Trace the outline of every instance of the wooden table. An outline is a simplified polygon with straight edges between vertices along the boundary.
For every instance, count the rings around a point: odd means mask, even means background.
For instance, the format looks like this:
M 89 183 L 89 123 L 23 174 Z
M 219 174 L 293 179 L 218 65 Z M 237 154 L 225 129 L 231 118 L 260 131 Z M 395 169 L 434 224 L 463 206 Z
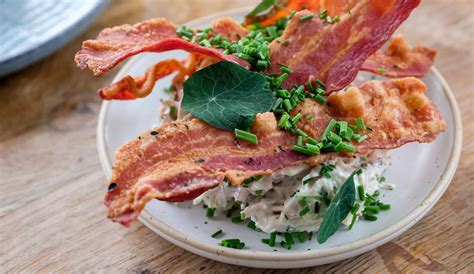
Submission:
M 256 272 L 260 271 L 215 262 L 188 252 L 171 244 L 137 222 L 129 230 L 105 219 L 103 196 L 107 185 L 96 153 L 95 132 L 100 101 L 94 91 L 110 82 L 116 70 L 98 79 L 76 69 L 73 59 L 74 54 L 79 48 L 82 40 L 93 37 L 105 27 L 156 17 L 167 17 L 178 23 L 226 9 L 252 5 L 257 1 L 173 0 L 142 0 L 126 1 L 115 1 L 85 33 L 48 58 L 24 70 L 0 80 L 0 272 L 115 270 L 144 272 L 153 271 L 175 272 L 236 271 Z M 439 51 L 436 64 L 451 86 L 461 107 L 464 125 L 464 149 L 459 168 L 452 183 L 441 199 L 426 217 L 400 237 L 372 251 L 354 258 L 320 267 L 304 269 L 303 272 L 322 271 L 447 271 L 474 270 L 474 170 L 473 39 L 473 0 L 446 1 L 442 0 L 426 0 L 401 30 L 411 43 L 426 43 Z

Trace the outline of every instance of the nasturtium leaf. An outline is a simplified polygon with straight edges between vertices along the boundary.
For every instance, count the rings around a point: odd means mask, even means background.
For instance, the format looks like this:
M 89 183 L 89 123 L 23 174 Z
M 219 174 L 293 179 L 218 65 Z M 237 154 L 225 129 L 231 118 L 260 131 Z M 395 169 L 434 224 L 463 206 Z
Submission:
M 247 130 L 253 122 L 256 114 L 267 112 L 270 110 L 275 98 L 272 92 L 265 88 L 266 81 L 264 77 L 260 74 L 249 71 L 237 64 L 225 61 L 214 64 L 192 74 L 184 84 L 184 96 L 182 102 L 183 109 L 200 119 L 215 127 L 232 131 L 236 128 Z
M 324 216 L 323 220 L 321 224 L 318 232 L 317 241 L 321 244 L 323 243 L 337 231 L 343 221 L 349 213 L 353 207 L 355 202 L 356 197 L 356 193 L 354 181 L 354 177 L 356 172 L 351 174 L 338 191 L 332 200 Z
M 245 16 L 250 17 L 256 16 L 261 13 L 267 10 L 271 7 L 275 5 L 277 2 L 277 0 L 263 0 L 260 4 L 255 7 L 250 13 Z

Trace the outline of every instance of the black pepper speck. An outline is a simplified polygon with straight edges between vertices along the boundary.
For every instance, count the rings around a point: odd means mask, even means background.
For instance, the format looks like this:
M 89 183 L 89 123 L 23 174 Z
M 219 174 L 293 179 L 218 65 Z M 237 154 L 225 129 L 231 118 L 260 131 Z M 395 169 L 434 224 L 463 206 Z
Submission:
M 112 192 L 117 188 L 117 184 L 114 182 L 113 182 L 109 184 L 108 188 L 108 192 Z

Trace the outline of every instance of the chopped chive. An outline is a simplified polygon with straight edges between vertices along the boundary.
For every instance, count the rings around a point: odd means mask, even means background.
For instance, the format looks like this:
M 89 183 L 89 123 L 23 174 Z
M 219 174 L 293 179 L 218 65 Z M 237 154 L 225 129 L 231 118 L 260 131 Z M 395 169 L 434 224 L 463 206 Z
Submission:
M 336 15 L 333 19 L 333 22 L 336 23 L 340 22 L 340 18 L 337 16 Z
M 294 240 L 291 234 L 292 233 L 286 233 L 284 234 L 285 240 L 286 242 L 291 245 L 294 244 Z
M 281 241 L 280 246 L 281 244 L 281 248 L 282 247 L 289 250 L 291 249 L 291 245 L 284 241 Z
M 315 81 L 318 85 L 324 89 L 327 87 L 325 85 L 321 80 L 317 79 Z
M 270 241 L 269 239 L 261 239 L 262 243 L 263 243 L 268 245 Z
M 242 221 L 241 216 L 235 216 L 237 217 L 232 217 L 231 221 L 234 223 L 239 223 L 243 222 L 243 219 Z
M 269 62 L 264 60 L 258 60 L 257 62 L 257 66 L 266 68 L 267 67 L 269 66 Z
M 377 219 L 377 217 L 373 215 L 368 214 L 364 214 L 363 216 L 365 220 L 372 221 L 376 221 Z
M 206 47 L 210 48 L 212 47 L 211 43 L 207 40 L 205 40 L 207 39 L 203 40 L 199 43 L 202 45 Z
M 369 211 L 375 214 L 378 214 L 380 211 L 380 207 L 378 206 L 366 206 L 365 209 L 367 211 Z
M 380 203 L 379 206 L 380 210 L 381 210 L 385 211 L 390 209 L 391 208 L 390 204 L 386 204 Z
M 351 144 L 347 143 L 344 144 L 344 149 L 348 152 L 354 153 L 356 151 L 355 147 Z
M 269 26 L 271 27 L 267 27 L 266 29 L 268 33 L 270 36 L 270 37 L 274 38 L 278 37 L 278 35 L 276 31 L 277 31 L 277 27 L 275 26 Z
M 318 155 L 319 153 L 314 152 L 307 148 L 302 146 L 295 145 L 293 146 L 293 150 L 294 150 L 298 152 L 312 156 Z
M 345 121 L 340 121 L 339 123 L 338 121 L 339 131 L 339 132 L 341 136 L 345 136 L 347 133 L 348 123 Z
M 258 139 L 256 135 L 249 132 L 237 129 L 234 130 L 235 134 L 235 137 L 246 141 L 253 144 L 258 144 Z
M 319 95 L 325 95 L 326 93 L 326 91 L 318 87 L 317 89 L 316 87 L 316 93 Z
M 301 217 L 307 214 L 310 210 L 310 208 L 308 207 L 303 208 L 299 213 L 299 217 L 300 215 Z
M 289 44 L 289 40 L 285 40 L 280 44 L 284 45 L 288 45 Z
M 332 119 L 329 123 L 325 130 L 323 134 L 324 137 L 327 137 L 332 130 L 336 124 L 337 123 L 336 120 Z
M 357 138 L 356 139 L 357 143 L 360 143 L 367 139 L 369 137 L 367 135 L 363 135 Z
M 301 119 L 302 115 L 303 114 L 299 113 L 296 115 L 291 119 L 294 124 L 296 123 Z
M 289 98 L 291 95 L 287 90 L 283 89 L 278 89 L 280 90 L 276 90 L 278 91 L 276 92 L 278 96 L 285 98 Z
M 263 190 L 261 189 L 259 189 L 255 191 L 256 196 L 261 196 L 263 192 Z
M 283 101 L 283 99 L 281 98 L 277 98 L 274 103 L 272 107 L 272 109 L 273 111 L 278 108 L 279 108 L 281 104 Z
M 327 16 L 327 10 L 325 9 L 324 8 L 321 12 L 319 17 L 321 18 L 319 19 L 325 19 Z
M 308 136 L 304 131 L 298 128 L 297 127 L 296 132 L 297 134 L 301 136 L 306 137 Z
M 335 146 L 335 150 L 338 152 L 343 152 L 341 151 L 345 150 L 345 145 L 346 143 L 342 141 L 340 142 Z
M 314 99 L 320 103 L 322 104 L 326 103 L 327 100 L 326 97 L 324 97 L 319 94 L 318 93 L 315 97 L 314 95 Z
M 317 145 L 322 143 L 318 143 L 318 141 L 317 141 L 311 137 L 307 136 L 305 136 L 305 140 L 309 143 L 313 145 Z
M 293 234 L 297 239 L 298 237 L 298 239 L 300 243 L 304 243 L 306 240 L 305 233 L 301 232 L 294 232 Z
M 299 146 L 302 146 L 303 138 L 303 136 L 298 136 L 297 141 L 297 143 L 295 143 Z
M 276 246 L 275 245 L 277 232 L 272 232 L 270 235 L 269 241 L 269 245 L 272 247 Z
M 210 218 L 214 217 L 214 215 L 216 208 L 207 208 L 206 215 L 209 219 Z
M 310 78 L 307 83 L 308 87 L 310 90 L 311 91 L 313 92 L 315 89 L 312 83 L 312 81 Z
M 245 245 L 245 243 L 240 241 L 239 239 L 229 239 L 227 240 L 222 240 L 220 244 L 222 246 L 230 248 L 238 249 L 242 249 Z
M 319 146 L 310 144 L 306 144 L 306 148 L 310 151 L 315 155 L 319 155 L 320 154 L 320 150 Z
M 360 206 L 357 202 L 351 210 L 352 217 L 351 222 L 348 228 L 350 230 L 351 230 L 357 219 L 357 213 L 360 207 Z
M 351 212 L 353 215 L 357 214 L 358 210 L 360 209 L 360 205 L 357 203 L 356 203 L 351 210 Z
M 279 127 L 282 128 L 286 126 L 288 121 L 290 117 L 287 113 L 284 113 L 281 117 L 278 124 Z
M 364 121 L 360 118 L 355 118 L 355 121 L 357 126 L 359 130 L 365 130 L 366 128 Z
M 277 79 L 280 83 L 284 81 L 288 78 L 289 74 L 287 73 L 282 73 Z
M 359 185 L 357 188 L 357 189 L 359 200 L 363 201 L 365 196 L 364 188 L 363 185 Z
M 302 16 L 300 19 L 300 21 L 304 21 L 312 19 L 314 16 L 315 15 L 310 14 L 308 15 Z
M 224 243 L 231 244 L 235 244 L 240 243 L 240 239 L 226 239 L 221 241 Z
M 286 66 L 282 66 L 280 69 L 281 71 L 286 73 L 289 74 L 293 73 L 293 70 L 290 69 Z
M 335 144 L 337 144 L 341 142 L 342 140 L 342 138 L 333 132 L 329 132 L 329 134 L 328 139 Z
M 250 220 L 247 225 L 247 227 L 253 230 L 257 230 L 256 225 L 254 221 Z
M 220 235 L 224 232 L 220 229 L 218 230 L 211 235 L 212 238 L 216 238 L 220 236 L 222 236 Z
M 290 18 L 294 17 L 294 15 L 298 12 L 295 10 L 293 10 L 288 18 L 288 19 L 292 19 Z
M 383 176 L 379 176 L 377 179 L 380 183 L 385 182 L 386 178 Z
M 283 104 L 288 112 L 292 110 L 293 108 L 293 107 L 289 99 L 285 99 L 283 102 Z
M 331 24 L 332 22 L 333 24 L 333 21 L 331 17 L 332 16 L 327 15 L 326 17 L 326 21 Z
M 348 141 L 353 140 L 351 139 L 355 136 L 354 133 L 353 129 L 350 127 L 348 127 L 347 130 L 346 134 L 343 137 Z
M 296 123 L 301 119 L 302 115 L 303 114 L 299 113 L 293 117 L 292 120 L 293 123 Z
M 298 202 L 301 207 L 305 207 L 307 206 L 307 202 L 306 197 L 302 197 L 304 198 L 301 198 Z

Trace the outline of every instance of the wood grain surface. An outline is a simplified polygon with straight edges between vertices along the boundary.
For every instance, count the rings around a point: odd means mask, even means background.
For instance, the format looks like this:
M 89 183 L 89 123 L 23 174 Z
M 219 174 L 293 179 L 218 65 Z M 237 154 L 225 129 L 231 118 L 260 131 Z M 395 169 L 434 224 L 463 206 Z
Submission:
M 96 125 L 100 101 L 96 96 L 96 90 L 110 81 L 118 69 L 98 79 L 76 69 L 73 59 L 74 54 L 79 48 L 82 40 L 93 37 L 103 28 L 124 23 L 130 23 L 153 17 L 165 17 L 180 23 L 219 11 L 255 4 L 258 1 L 244 0 L 173 0 L 114 1 L 85 33 L 48 58 L 20 72 L 0 79 L 0 272 L 49 272 L 92 271 L 117 272 L 235 272 L 258 273 L 262 271 L 215 262 L 183 250 L 161 238 L 137 222 L 128 230 L 106 219 L 103 197 L 107 185 L 101 169 L 96 149 Z M 474 81 L 474 42 L 474 2 L 470 0 L 425 0 L 401 30 L 412 44 L 424 43 L 438 50 L 436 65 L 452 87 L 462 112 L 464 131 L 464 141 L 462 159 L 453 181 L 441 199 L 425 218 L 398 238 L 372 251 L 351 259 L 318 267 L 294 270 L 294 273 L 322 271 L 339 272 L 354 271 L 378 272 L 461 271 L 474 273 Z

